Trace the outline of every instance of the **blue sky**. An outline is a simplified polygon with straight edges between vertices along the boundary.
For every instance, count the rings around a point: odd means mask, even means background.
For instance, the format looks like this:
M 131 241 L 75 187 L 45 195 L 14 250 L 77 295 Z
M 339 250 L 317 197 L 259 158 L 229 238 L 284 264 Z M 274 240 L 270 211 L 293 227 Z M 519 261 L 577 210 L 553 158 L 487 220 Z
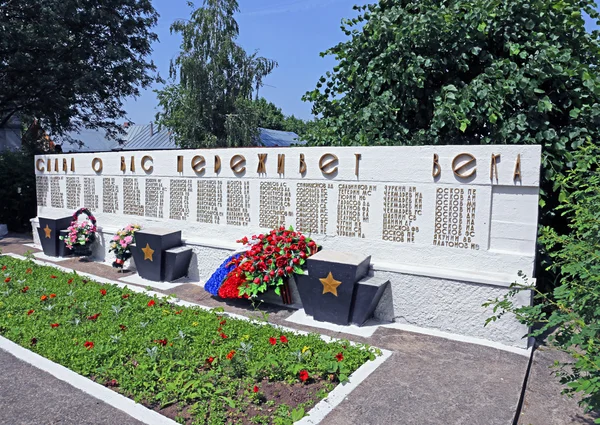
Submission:
M 279 66 L 265 81 L 265 85 L 259 94 L 280 107 L 286 115 L 293 115 L 305 119 L 311 119 L 311 105 L 301 100 L 302 95 L 307 91 L 315 88 L 318 79 L 327 71 L 332 69 L 335 64 L 333 57 L 320 58 L 319 53 L 335 45 L 346 38 L 340 28 L 341 19 L 356 16 L 356 12 L 351 7 L 356 4 L 362 5 L 376 2 L 373 0 L 238 0 L 240 7 L 240 13 L 237 17 L 240 28 L 239 42 L 249 53 L 259 49 L 261 55 L 278 61 Z M 169 28 L 173 21 L 180 18 L 187 19 L 192 11 L 185 0 L 153 0 L 154 7 L 160 14 L 158 25 L 154 30 L 159 36 L 159 42 L 155 43 L 152 57 L 162 77 L 168 77 L 169 61 L 178 54 L 180 42 L 179 36 L 170 34 Z M 140 98 L 126 100 L 125 107 L 129 119 L 138 124 L 148 123 L 153 120 L 157 110 L 156 94 L 150 89 L 143 92 Z M 203 0 L 194 0 L 197 7 L 202 6 Z M 588 30 L 596 26 L 592 22 L 588 22 Z
M 265 81 L 265 85 L 259 94 L 280 107 L 286 115 L 292 115 L 305 119 L 311 119 L 310 104 L 302 101 L 301 97 L 306 91 L 314 89 L 319 78 L 327 71 L 332 69 L 335 63 L 332 57 L 321 58 L 319 53 L 346 39 L 340 28 L 341 19 L 356 16 L 356 12 L 351 8 L 355 4 L 368 4 L 374 2 L 367 0 L 238 0 L 240 7 L 240 13 L 237 18 L 240 28 L 239 42 L 249 53 L 258 50 L 261 55 L 276 60 L 280 65 Z M 154 7 L 160 15 L 158 25 L 154 30 L 158 34 L 160 42 L 153 44 L 154 51 L 152 57 L 163 79 L 168 77 L 169 63 L 179 52 L 180 38 L 176 35 L 170 35 L 169 28 L 173 21 L 180 18 L 189 18 L 191 10 L 187 5 L 187 0 L 153 0 Z M 138 124 L 147 123 L 153 120 L 157 109 L 156 94 L 151 90 L 145 90 L 137 100 L 131 99 L 126 101 L 125 106 L 129 119 Z M 195 5 L 200 6 L 203 0 L 195 0 Z

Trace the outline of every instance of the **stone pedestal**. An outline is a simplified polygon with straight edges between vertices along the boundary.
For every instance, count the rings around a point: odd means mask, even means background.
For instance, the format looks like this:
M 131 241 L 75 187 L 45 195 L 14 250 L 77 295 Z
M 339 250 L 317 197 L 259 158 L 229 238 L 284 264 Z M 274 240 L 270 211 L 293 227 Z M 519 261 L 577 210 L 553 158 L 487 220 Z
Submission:
M 67 229 L 73 220 L 72 216 L 67 217 L 51 218 L 43 217 L 39 217 L 39 225 L 38 232 L 42 248 L 45 255 L 55 257 L 60 256 L 59 249 L 60 245 L 65 243 L 59 239 L 60 231 Z
M 370 264 L 370 256 L 362 256 L 357 254 L 323 250 L 312 256 L 307 261 L 308 275 L 301 276 L 298 284 L 304 306 L 310 305 L 309 309 L 316 321 L 324 321 L 346 326 L 350 323 L 352 303 L 356 283 L 367 274 Z M 307 287 L 300 289 L 301 285 Z
M 166 229 L 154 228 L 149 228 L 135 232 L 136 243 L 131 245 L 131 250 L 139 275 L 143 278 L 148 280 L 160 282 L 165 280 L 166 270 L 166 251 L 170 249 L 181 245 L 181 231 L 175 231 Z
M 374 276 L 369 277 L 365 277 L 356 284 L 352 305 L 352 309 L 351 322 L 359 326 L 363 325 L 367 320 L 371 318 L 383 294 L 390 283 L 388 279 L 379 278 Z
M 193 251 L 190 247 L 183 246 L 169 249 L 165 251 L 165 280 L 170 282 L 186 276 L 187 274 Z
M 61 257 L 65 257 L 69 256 L 73 254 L 73 249 L 67 247 L 64 240 L 59 240 L 58 249 L 58 256 Z M 66 238 L 68 235 L 68 230 L 62 230 L 58 233 L 61 237 Z

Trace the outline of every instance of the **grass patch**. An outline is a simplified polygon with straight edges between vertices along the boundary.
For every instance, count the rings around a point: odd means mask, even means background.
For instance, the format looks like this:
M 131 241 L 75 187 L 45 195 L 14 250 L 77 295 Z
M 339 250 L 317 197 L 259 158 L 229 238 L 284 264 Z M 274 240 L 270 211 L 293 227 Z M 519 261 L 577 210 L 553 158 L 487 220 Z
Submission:
M 229 318 L 220 311 L 177 306 L 159 298 L 154 298 L 112 285 L 100 284 L 74 273 L 66 273 L 49 266 L 39 266 L 30 261 L 0 255 L 0 334 L 5 337 L 47 358 L 183 423 L 194 424 L 287 424 L 300 419 L 306 411 L 363 364 L 379 355 L 380 351 L 366 345 L 352 345 L 346 341 L 325 342 L 317 334 L 305 335 L 284 331 L 270 325 Z

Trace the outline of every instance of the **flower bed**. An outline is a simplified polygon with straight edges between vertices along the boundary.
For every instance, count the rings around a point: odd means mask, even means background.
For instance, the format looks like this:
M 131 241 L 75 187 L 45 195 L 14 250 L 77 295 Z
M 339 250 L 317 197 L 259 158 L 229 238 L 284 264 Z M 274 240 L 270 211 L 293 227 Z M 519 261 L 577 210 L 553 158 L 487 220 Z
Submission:
M 364 345 L 351 345 L 347 341 L 325 342 L 317 335 L 300 335 L 263 324 L 229 318 L 217 311 L 206 311 L 199 308 L 180 307 L 158 298 L 153 298 L 111 285 L 101 285 L 73 273 L 65 273 L 51 267 L 36 265 L 32 262 L 1 256 L 0 261 L 0 334 L 5 337 L 35 352 L 184 423 L 205 424 L 245 423 L 286 424 L 298 419 L 336 385 L 368 360 L 373 360 L 379 351 Z

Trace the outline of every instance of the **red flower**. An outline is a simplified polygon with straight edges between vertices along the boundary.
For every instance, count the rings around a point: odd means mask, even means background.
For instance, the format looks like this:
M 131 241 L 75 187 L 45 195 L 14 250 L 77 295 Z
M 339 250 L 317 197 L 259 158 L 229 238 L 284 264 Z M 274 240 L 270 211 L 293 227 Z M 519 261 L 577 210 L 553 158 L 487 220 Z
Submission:
M 206 361 L 209 365 L 213 363 L 214 359 L 215 358 L 211 356 L 207 358 Z
M 276 345 L 277 341 L 277 339 L 272 337 L 269 338 L 269 343 L 272 345 Z
M 89 350 L 93 348 L 94 347 L 94 343 L 90 341 L 85 341 L 84 346 L 86 348 Z
M 220 334 L 221 338 L 226 339 L 229 337 L 225 334 L 221 332 Z
M 228 356 L 226 356 L 228 360 L 231 360 L 235 354 L 235 350 L 231 350 L 227 355 Z
M 276 262 L 276 266 L 280 268 L 286 266 L 287 264 L 287 260 L 285 256 L 281 256 L 277 258 Z
M 160 339 L 158 340 L 154 340 L 154 342 L 163 346 L 166 346 L 168 342 L 167 339 Z
M 122 297 L 122 299 L 126 299 L 129 298 L 130 294 L 123 294 Z
M 73 282 L 73 279 L 69 279 L 67 283 L 70 284 L 74 283 Z
M 54 275 L 51 275 L 50 278 L 55 279 L 58 277 Z
M 226 324 L 226 320 L 222 320 L 220 323 L 220 325 L 225 325 Z
M 335 356 L 335 357 L 338 362 L 341 362 L 344 358 L 343 354 L 341 352 L 339 353 Z
M 113 379 L 109 381 L 105 384 L 108 387 L 115 387 L 119 385 L 117 380 Z
M 30 309 L 27 313 L 28 316 L 34 313 L 34 310 L 32 309 Z
M 175 312 L 176 315 L 180 315 L 183 311 L 183 309 L 179 310 Z
M 3 271 L 5 271 L 7 268 L 6 264 L 5 266 L 4 264 L 1 269 Z
M 150 300 L 147 305 L 149 307 L 151 307 L 155 305 L 156 304 L 154 300 Z
M 48 297 L 46 295 L 42 295 L 40 298 L 41 301 L 45 301 Z
M 56 328 L 60 326 L 58 323 L 55 323 L 51 324 L 52 329 L 53 328 Z
M 280 335 L 280 341 L 283 343 L 288 343 L 288 340 L 286 336 L 282 335 L 281 337 Z
M 305 382 L 309 379 L 309 375 L 307 371 L 305 370 L 301 370 L 299 373 L 299 378 L 301 382 Z
M 30 341 L 32 346 L 36 345 L 37 341 L 37 338 L 34 337 L 30 339 L 32 340 Z
M 22 294 L 23 293 L 25 293 L 30 289 L 28 288 L 30 287 L 26 286 L 25 287 L 21 289 Z
M 10 279 L 12 278 L 9 277 L 5 278 L 4 282 L 7 283 L 8 283 L 12 280 Z
M 126 331 L 127 329 L 128 328 L 124 325 L 120 324 L 119 326 L 121 330 L 122 331 Z
M 287 266 L 286 265 L 285 270 L 287 273 L 292 273 L 293 269 L 291 266 Z
M 97 313 L 91 316 L 88 316 L 87 319 L 90 320 L 94 321 L 97 320 L 97 319 L 101 313 Z
M 253 392 L 256 393 L 258 393 L 259 389 L 258 386 L 255 385 L 253 388 Z
M 56 294 L 52 293 L 51 295 L 50 293 L 50 298 L 55 298 L 56 296 Z
M 32 269 L 30 268 L 29 267 L 26 271 L 26 274 L 31 274 L 32 273 Z
M 100 289 L 100 292 L 102 296 L 105 296 L 107 292 L 106 289 Z

